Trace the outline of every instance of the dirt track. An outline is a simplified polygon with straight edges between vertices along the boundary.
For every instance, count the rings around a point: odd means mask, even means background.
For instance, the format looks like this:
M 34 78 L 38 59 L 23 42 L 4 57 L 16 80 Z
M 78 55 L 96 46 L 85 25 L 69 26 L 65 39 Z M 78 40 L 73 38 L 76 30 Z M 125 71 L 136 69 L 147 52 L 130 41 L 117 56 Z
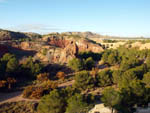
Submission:
M 40 101 L 36 99 L 26 99 L 22 97 L 22 91 L 16 91 L 18 92 L 4 93 L 0 93 L 0 104 L 4 103 L 9 102 L 24 101 L 22 100 L 29 101 Z M 69 86 L 73 84 L 74 80 L 73 81 L 69 81 L 65 83 L 59 85 L 58 87 L 64 87 Z
M 26 100 L 24 101 L 39 101 L 35 99 L 34 100 L 32 99 L 26 99 L 22 97 L 22 91 L 16 91 L 18 92 L 6 93 L 0 93 L 0 104 L 8 102 L 13 102 Z

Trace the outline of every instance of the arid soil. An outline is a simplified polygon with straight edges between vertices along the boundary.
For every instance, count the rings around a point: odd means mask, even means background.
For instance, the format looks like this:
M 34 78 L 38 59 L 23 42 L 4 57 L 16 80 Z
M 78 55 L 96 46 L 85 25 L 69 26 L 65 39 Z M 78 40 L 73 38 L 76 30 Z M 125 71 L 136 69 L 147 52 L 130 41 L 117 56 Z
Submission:
M 15 91 L 17 92 L 5 93 L 0 93 L 0 104 L 2 104 L 8 102 L 24 101 L 40 101 L 37 99 L 27 99 L 22 97 L 22 91 Z M 63 83 L 58 86 L 59 87 L 64 88 L 62 87 L 71 86 L 74 82 L 74 80 L 70 81 Z

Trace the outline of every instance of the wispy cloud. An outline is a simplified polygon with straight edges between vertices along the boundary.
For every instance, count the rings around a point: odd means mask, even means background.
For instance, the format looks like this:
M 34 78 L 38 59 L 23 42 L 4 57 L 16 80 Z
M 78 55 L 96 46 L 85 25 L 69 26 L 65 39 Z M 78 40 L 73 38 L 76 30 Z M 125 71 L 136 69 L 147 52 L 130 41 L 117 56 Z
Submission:
M 93 28 L 93 27 L 92 25 L 86 26 L 88 25 L 72 25 L 74 26 L 70 25 L 63 26 L 59 25 L 61 26 L 57 26 L 46 24 L 22 24 L 24 25 L 12 26 L 6 28 L 2 28 L 4 29 L 20 32 L 33 32 L 42 34 L 46 34 L 52 32 L 65 32 L 69 31 L 67 32 L 72 31 L 84 31 L 82 32 L 89 31 L 94 31 L 89 28 Z
M 20 25 L 7 28 L 6 29 L 15 31 L 24 32 L 32 32 L 43 33 L 54 32 L 63 30 L 59 28 L 58 28 L 55 26 L 51 25 L 37 24 L 29 24 L 27 25 Z
M 5 2 L 7 1 L 5 0 L 0 0 L 0 3 Z

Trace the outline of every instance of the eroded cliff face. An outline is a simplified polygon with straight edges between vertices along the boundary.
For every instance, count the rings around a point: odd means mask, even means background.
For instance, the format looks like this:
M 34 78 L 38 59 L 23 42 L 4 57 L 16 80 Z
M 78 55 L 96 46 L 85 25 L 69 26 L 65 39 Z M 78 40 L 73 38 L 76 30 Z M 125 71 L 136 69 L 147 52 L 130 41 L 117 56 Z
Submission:
M 68 46 L 72 47 L 70 46 L 74 44 L 75 44 L 77 49 L 78 49 L 78 52 L 88 51 L 97 52 L 103 51 L 103 49 L 100 45 L 93 42 L 88 39 L 85 38 L 75 39 L 71 37 L 72 38 L 68 38 L 66 35 L 65 37 L 59 36 L 50 36 L 52 37 L 47 37 L 47 40 L 50 45 L 53 46 L 59 47 L 64 49 L 65 48 Z
M 70 60 L 75 57 L 78 52 L 78 50 L 77 45 L 73 42 L 68 43 L 64 48 L 58 47 L 53 46 L 55 45 L 49 45 L 49 47 L 47 46 L 43 46 L 40 51 L 40 53 L 39 51 L 36 55 L 36 58 L 38 58 L 45 62 L 54 63 L 58 63 L 62 64 L 66 63 Z M 43 51 L 46 50 L 46 54 L 43 54 Z
M 44 61 L 46 61 L 54 63 L 62 63 L 62 64 L 66 63 L 73 58 L 80 52 L 91 51 L 96 53 L 99 52 L 103 51 L 103 48 L 99 45 L 89 41 L 84 38 L 85 39 L 80 39 L 76 40 L 72 38 L 60 37 L 55 36 L 51 36 L 51 37 L 44 38 L 44 41 L 48 42 L 50 48 L 44 48 L 46 47 L 41 48 L 41 52 L 37 54 L 37 57 L 43 60 Z M 47 50 L 46 55 L 41 54 L 44 49 L 46 49 Z
M 71 41 L 67 40 L 64 38 L 62 37 L 52 36 L 47 38 L 49 39 L 47 40 L 50 45 L 62 48 L 65 48 L 70 42 Z
M 103 51 L 103 49 L 100 45 L 96 44 L 93 43 L 87 40 L 80 40 L 82 41 L 77 41 L 76 44 L 78 48 L 79 53 L 80 52 L 89 51 L 96 53 L 100 53 L 99 52 Z
M 89 40 L 89 39 L 72 36 L 63 36 L 56 34 L 58 35 L 53 35 L 47 36 L 35 41 L 27 41 L 15 42 L 11 42 L 11 44 L 8 44 L 15 48 L 17 48 L 23 51 L 34 51 L 35 53 L 33 57 L 36 59 L 34 60 L 40 60 L 47 63 L 55 63 L 64 64 L 66 63 L 77 55 L 78 53 L 88 51 L 95 52 L 95 53 L 103 51 L 103 49 L 100 45 L 93 42 Z

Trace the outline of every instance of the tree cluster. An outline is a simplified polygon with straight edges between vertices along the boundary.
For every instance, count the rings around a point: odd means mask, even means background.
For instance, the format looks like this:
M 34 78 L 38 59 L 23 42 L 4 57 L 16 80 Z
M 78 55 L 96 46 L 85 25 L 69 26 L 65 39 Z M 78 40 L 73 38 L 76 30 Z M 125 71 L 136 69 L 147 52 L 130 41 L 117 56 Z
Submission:
M 86 69 L 87 70 L 91 70 L 92 68 L 93 66 L 94 68 L 95 62 L 92 58 L 93 57 L 89 57 L 86 59 L 73 58 L 73 59 L 69 61 L 68 66 L 72 69 L 76 71 L 80 71 Z

